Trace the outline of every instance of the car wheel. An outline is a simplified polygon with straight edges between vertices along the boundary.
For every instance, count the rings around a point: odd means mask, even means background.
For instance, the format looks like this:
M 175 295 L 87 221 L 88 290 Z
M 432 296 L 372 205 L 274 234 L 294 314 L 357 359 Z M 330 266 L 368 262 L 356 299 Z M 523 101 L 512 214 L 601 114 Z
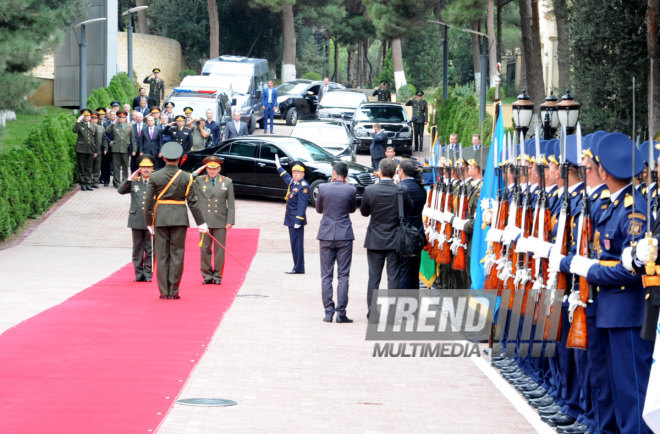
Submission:
M 250 118 L 250 120 L 248 126 L 248 133 L 252 135 L 256 128 L 256 120 L 253 114 Z
M 299 117 L 299 115 L 298 110 L 294 107 L 290 107 L 292 108 L 289 108 L 286 114 L 286 124 L 291 126 L 295 126 Z
M 257 127 L 260 129 L 264 129 L 264 123 L 265 119 L 263 117 L 261 120 L 257 121 Z
M 309 192 L 309 201 L 312 206 L 315 206 L 319 191 L 318 187 L 322 184 L 328 182 L 320 179 L 315 181 L 310 185 Z

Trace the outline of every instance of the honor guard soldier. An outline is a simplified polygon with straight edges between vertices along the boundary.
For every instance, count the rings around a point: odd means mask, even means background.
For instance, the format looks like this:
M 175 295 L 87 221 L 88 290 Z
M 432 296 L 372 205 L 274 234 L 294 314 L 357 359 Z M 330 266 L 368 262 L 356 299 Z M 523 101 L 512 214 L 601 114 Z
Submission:
M 290 240 L 294 264 L 293 268 L 289 271 L 284 272 L 287 274 L 304 274 L 305 270 L 304 259 L 304 227 L 306 224 L 306 211 L 309 201 L 309 185 L 304 178 L 305 168 L 303 164 L 299 162 L 294 162 L 292 168 L 292 174 L 290 175 L 281 167 L 278 156 L 276 156 L 276 166 L 279 174 L 288 186 L 286 196 L 286 209 L 284 223 L 289 229 Z
M 76 148 L 75 148 L 78 158 L 78 173 L 80 186 L 82 191 L 87 191 L 91 190 L 93 181 L 92 176 L 94 157 L 95 159 L 100 151 L 97 141 L 98 131 L 95 125 L 91 121 L 91 110 L 86 108 L 82 110 L 80 115 L 73 127 L 73 132 L 77 134 Z
M 220 174 L 221 164 L 224 160 L 220 157 L 212 155 L 203 159 L 204 165 L 194 172 L 196 187 L 200 202 L 200 208 L 211 235 L 220 242 L 222 246 L 216 244 L 212 249 L 213 240 L 201 234 L 201 270 L 204 284 L 221 284 L 224 266 L 225 256 L 226 235 L 226 231 L 233 227 L 235 219 L 235 202 L 233 184 L 231 179 Z M 199 176 L 205 168 L 207 175 Z
M 187 154 L 191 150 L 193 145 L 192 140 L 192 133 L 191 129 L 185 126 L 185 117 L 182 115 L 175 116 L 176 126 L 169 126 L 165 128 L 165 132 L 171 136 L 172 141 L 177 142 L 182 148 L 184 153 Z
M 147 186 L 145 209 L 145 223 L 149 231 L 155 234 L 155 251 L 157 260 L 156 265 L 157 280 L 160 293 L 160 299 L 179 299 L 179 287 L 183 271 L 186 233 L 189 225 L 186 202 L 201 232 L 207 232 L 208 228 L 198 205 L 198 200 L 192 174 L 178 168 L 179 161 L 184 151 L 177 142 L 167 142 L 161 149 L 161 153 L 165 161 L 165 167 L 152 174 Z
M 373 96 L 377 96 L 379 102 L 391 102 L 391 95 L 390 91 L 387 86 L 388 82 L 384 80 L 380 82 L 380 86 L 375 89 L 372 95 Z
M 620 133 L 609 133 L 598 142 L 599 174 L 611 193 L 606 207 L 595 224 L 595 236 L 598 259 L 570 255 L 560 260 L 562 269 L 568 268 L 571 273 L 584 277 L 592 284 L 597 286 L 597 303 L 596 326 L 605 333 L 606 359 L 613 399 L 613 404 L 618 432 L 651 432 L 642 418 L 642 408 L 647 388 L 652 358 L 652 344 L 640 337 L 644 307 L 644 291 L 640 276 L 632 271 L 629 246 L 642 237 L 647 224 L 646 203 L 642 195 L 634 189 L 632 179 L 643 170 L 643 158 L 628 137 Z M 628 253 L 628 260 L 621 257 L 624 250 Z
M 424 91 L 418 91 L 415 97 L 406 102 L 406 106 L 412 106 L 412 121 L 414 129 L 414 151 L 423 152 L 423 145 L 424 143 L 423 138 L 425 125 L 428 121 L 428 111 L 427 102 L 423 99 Z
M 143 84 L 148 84 L 150 85 L 148 98 L 152 105 L 160 105 L 164 98 L 165 87 L 164 82 L 160 77 L 160 68 L 153 68 L 152 73 L 143 80 Z
M 153 252 L 153 246 L 152 237 L 145 223 L 145 216 L 144 211 L 145 207 L 148 181 L 154 168 L 155 159 L 152 155 L 144 154 L 136 159 L 139 169 L 133 173 L 130 178 L 120 185 L 117 191 L 120 195 L 130 193 L 131 197 L 131 202 L 128 220 L 128 226 L 132 231 L 132 261 L 134 265 L 136 282 L 150 282 L 152 278 Z

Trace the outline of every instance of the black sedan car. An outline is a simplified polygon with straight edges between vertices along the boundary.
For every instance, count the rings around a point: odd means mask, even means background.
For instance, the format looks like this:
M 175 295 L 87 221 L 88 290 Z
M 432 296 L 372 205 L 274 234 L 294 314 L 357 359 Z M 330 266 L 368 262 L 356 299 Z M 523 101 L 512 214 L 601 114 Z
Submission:
M 319 100 L 318 96 L 323 82 L 304 79 L 298 79 L 284 83 L 277 87 L 278 99 L 278 105 L 274 111 L 275 118 L 281 119 L 285 119 L 287 125 L 296 125 L 298 119 L 316 119 L 316 111 L 319 104 Z M 344 89 L 344 86 L 334 82 L 329 82 L 329 90 Z
M 373 125 L 378 122 L 387 135 L 388 139 L 387 146 L 393 146 L 398 155 L 411 155 L 412 151 L 412 131 L 405 108 L 401 103 L 375 102 L 368 102 L 360 105 L 357 109 L 353 117 L 351 125 L 351 130 L 355 138 L 358 139 L 357 151 L 364 151 L 369 152 L 373 133 Z
M 181 166 L 184 170 L 193 171 L 202 165 L 202 160 L 208 155 L 217 155 L 223 157 L 222 174 L 233 179 L 235 194 L 264 197 L 284 198 L 287 188 L 275 167 L 275 155 L 278 155 L 283 168 L 289 171 L 293 162 L 300 161 L 306 165 L 305 178 L 310 185 L 310 203 L 314 206 L 318 191 L 318 185 L 330 181 L 332 174 L 332 164 L 337 160 L 334 156 L 322 148 L 306 140 L 294 137 L 264 136 L 244 136 L 226 141 L 218 145 L 202 150 L 189 153 Z M 348 182 L 356 187 L 358 198 L 361 198 L 366 186 L 374 183 L 376 178 L 371 168 L 354 162 L 347 162 L 349 169 Z

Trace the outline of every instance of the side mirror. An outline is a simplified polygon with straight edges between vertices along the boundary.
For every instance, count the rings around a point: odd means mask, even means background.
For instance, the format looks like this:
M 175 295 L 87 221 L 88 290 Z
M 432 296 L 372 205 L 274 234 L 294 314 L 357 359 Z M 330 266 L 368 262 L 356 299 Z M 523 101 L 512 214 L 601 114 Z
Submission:
M 281 157 L 280 160 L 280 164 L 283 165 L 287 165 L 291 163 L 291 159 L 288 157 Z
M 231 102 L 231 106 L 235 106 L 237 103 L 237 102 L 236 98 L 232 98 Z

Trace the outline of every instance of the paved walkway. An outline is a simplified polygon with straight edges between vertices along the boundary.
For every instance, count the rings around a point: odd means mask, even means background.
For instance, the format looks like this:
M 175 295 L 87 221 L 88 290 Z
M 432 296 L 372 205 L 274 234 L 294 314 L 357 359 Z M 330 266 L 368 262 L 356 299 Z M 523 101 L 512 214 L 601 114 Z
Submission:
M 210 340 L 205 352 L 178 398 L 224 398 L 238 401 L 238 406 L 221 408 L 174 405 L 158 431 L 164 433 L 279 432 L 311 432 L 333 430 L 361 433 L 388 432 L 473 432 L 479 430 L 504 433 L 545 431 L 537 416 L 522 404 L 522 400 L 508 385 L 499 382 L 482 358 L 372 358 L 373 344 L 365 341 L 367 264 L 363 242 L 368 220 L 357 213 L 353 218 L 355 237 L 348 315 L 356 321 L 352 324 L 324 324 L 320 292 L 318 242 L 314 239 L 321 217 L 309 207 L 306 234 L 306 275 L 284 275 L 292 264 L 287 231 L 282 225 L 284 202 L 240 198 L 237 202 L 237 227 L 261 229 L 258 252 L 237 299 Z M 125 225 L 130 199 L 104 187 L 92 192 L 77 191 L 37 225 L 27 237 L 0 252 L 0 312 L 0 332 L 64 300 L 130 262 L 130 232 Z M 135 290 L 157 292 L 155 285 L 138 284 Z M 266 298 L 240 297 L 247 294 L 264 294 Z M 197 269 L 187 268 L 185 273 L 199 273 Z

